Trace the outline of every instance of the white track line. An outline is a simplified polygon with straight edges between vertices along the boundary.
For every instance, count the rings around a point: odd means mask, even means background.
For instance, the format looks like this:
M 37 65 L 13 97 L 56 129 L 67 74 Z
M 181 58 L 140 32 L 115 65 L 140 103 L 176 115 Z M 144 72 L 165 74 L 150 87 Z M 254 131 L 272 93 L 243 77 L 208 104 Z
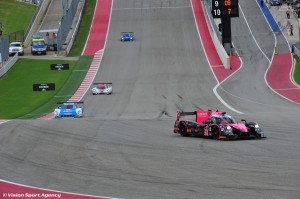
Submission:
M 84 196 L 97 198 L 106 199 L 121 199 L 119 198 L 115 198 L 100 196 L 93 195 L 81 194 L 70 192 L 59 191 L 50 189 L 41 188 L 25 185 L 21 184 L 8 181 L 0 179 L 0 183 L 1 182 L 14 185 L 28 188 L 40 190 L 52 192 L 64 194 L 76 195 L 80 196 Z M 61 198 L 63 198 L 62 196 Z

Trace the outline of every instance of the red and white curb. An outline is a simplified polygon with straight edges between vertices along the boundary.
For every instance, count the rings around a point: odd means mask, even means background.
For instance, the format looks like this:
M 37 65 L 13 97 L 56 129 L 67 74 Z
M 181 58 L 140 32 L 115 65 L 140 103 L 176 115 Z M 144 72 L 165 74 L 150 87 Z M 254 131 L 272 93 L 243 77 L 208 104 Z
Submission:
M 93 60 L 89 69 L 87 73 L 85 78 L 78 89 L 75 93 L 68 101 L 72 102 L 76 102 L 81 100 L 87 91 L 93 81 L 98 70 L 102 59 L 103 53 L 103 48 L 95 53 Z
M 104 50 L 102 49 L 95 53 L 91 64 L 89 69 L 83 81 L 76 92 L 75 93 L 68 101 L 69 102 L 76 102 L 80 101 L 88 90 L 88 89 L 92 83 L 97 73 L 100 66 Z M 37 119 L 40 120 L 52 119 L 54 117 L 54 113 L 50 113 Z

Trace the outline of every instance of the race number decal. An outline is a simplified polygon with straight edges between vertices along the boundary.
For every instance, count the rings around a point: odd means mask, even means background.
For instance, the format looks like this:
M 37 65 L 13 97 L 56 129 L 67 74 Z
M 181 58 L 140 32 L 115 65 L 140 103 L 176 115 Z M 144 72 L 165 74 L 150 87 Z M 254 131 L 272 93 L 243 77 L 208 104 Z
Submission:
M 205 136 L 209 136 L 209 132 L 207 128 L 204 129 L 204 134 Z

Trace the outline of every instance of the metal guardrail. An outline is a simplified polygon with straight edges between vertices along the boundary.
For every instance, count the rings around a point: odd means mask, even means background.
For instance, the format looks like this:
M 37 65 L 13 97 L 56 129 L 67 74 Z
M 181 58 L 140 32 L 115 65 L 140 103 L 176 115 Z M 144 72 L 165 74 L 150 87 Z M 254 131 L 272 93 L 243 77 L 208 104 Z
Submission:
M 29 34 L 29 32 L 31 29 L 36 18 L 42 7 L 43 1 L 45 0 L 39 0 L 38 7 L 35 12 L 33 17 L 32 17 L 29 25 L 24 35 L 24 39 L 25 38 L 24 40 L 27 38 Z
M 292 46 L 292 52 L 298 56 L 300 59 L 300 43 L 299 42 L 293 45 Z
M 17 61 L 18 59 L 18 53 L 16 53 L 14 57 L 5 63 L 4 65 L 0 70 L 0 77 L 1 77 L 7 73 L 7 71 L 9 71 Z
M 4 61 L 8 59 L 9 55 L 9 36 L 7 36 L 9 35 L 5 36 L 3 40 L 0 39 L 0 51 L 2 60 L 0 60 L 0 62 L 4 60 Z
M 59 53 L 62 49 L 62 48 L 70 30 L 75 14 L 76 14 L 78 5 L 80 0 L 72 0 L 71 4 L 66 13 L 63 17 L 61 21 L 61 25 L 57 33 L 57 53 Z

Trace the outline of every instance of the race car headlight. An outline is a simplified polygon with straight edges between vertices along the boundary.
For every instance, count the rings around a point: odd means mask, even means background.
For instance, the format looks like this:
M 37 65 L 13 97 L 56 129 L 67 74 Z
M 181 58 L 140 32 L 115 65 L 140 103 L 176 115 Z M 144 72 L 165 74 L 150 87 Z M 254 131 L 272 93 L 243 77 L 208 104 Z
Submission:
M 99 91 L 95 88 L 93 88 L 92 91 L 93 93 L 97 93 Z
M 80 111 L 79 109 L 77 112 L 78 115 L 81 115 L 82 113 L 81 109 Z
M 230 126 L 226 126 L 224 130 L 224 133 L 228 135 L 232 134 L 232 127 Z
M 232 132 L 232 127 L 231 126 L 227 126 L 226 129 L 228 132 Z
M 254 127 L 256 128 L 259 128 L 259 125 L 257 124 L 256 123 Z

